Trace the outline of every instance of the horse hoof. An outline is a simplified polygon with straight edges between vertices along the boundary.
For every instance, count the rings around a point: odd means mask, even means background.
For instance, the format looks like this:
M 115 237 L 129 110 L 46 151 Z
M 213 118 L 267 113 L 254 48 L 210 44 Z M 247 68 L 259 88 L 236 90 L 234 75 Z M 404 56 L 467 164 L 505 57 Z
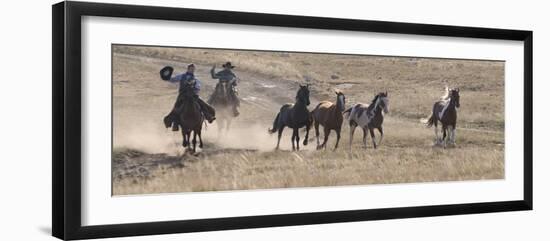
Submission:
M 303 142 L 303 145 L 307 145 L 308 143 L 307 139 L 306 141 L 305 139 Z

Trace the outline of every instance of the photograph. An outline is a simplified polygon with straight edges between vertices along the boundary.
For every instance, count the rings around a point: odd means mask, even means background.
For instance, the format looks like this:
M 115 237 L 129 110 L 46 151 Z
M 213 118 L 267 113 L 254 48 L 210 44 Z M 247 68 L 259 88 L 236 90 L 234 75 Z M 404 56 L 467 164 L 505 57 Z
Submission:
M 505 138 L 504 93 L 505 60 L 493 60 L 428 58 L 409 56 L 390 56 L 205 48 L 152 46 L 112 44 L 112 195 L 124 195 L 313 187 L 461 181 L 504 179 Z

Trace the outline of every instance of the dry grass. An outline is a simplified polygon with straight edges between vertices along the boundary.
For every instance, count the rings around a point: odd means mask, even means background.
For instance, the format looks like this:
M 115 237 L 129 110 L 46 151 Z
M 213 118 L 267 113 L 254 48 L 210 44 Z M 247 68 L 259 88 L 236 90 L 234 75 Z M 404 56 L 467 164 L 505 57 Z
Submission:
M 459 142 L 464 143 L 453 149 L 444 149 L 437 147 L 430 147 L 432 135 L 427 134 L 413 135 L 405 129 L 401 130 L 398 125 L 388 125 L 388 128 L 396 128 L 397 134 L 388 134 L 386 143 L 376 150 L 370 148 L 366 150 L 360 146 L 360 138 L 356 138 L 354 150 L 349 154 L 347 136 L 342 140 L 342 148 L 336 151 L 320 151 L 308 150 L 297 152 L 284 151 L 270 152 L 243 151 L 238 153 L 232 152 L 209 156 L 195 157 L 183 156 L 180 160 L 185 168 L 159 168 L 153 172 L 155 179 L 129 178 L 114 183 L 114 194 L 126 194 L 203 191 L 257 189 L 350 185 L 469 180 L 494 179 L 502 178 L 504 170 L 502 136 L 493 136 L 478 132 L 466 131 L 460 132 Z M 419 137 L 427 141 L 418 142 Z M 416 141 L 417 145 L 409 145 Z
M 120 46 L 114 48 L 113 92 L 114 96 L 114 135 L 115 155 L 125 168 L 113 170 L 116 174 L 147 167 L 146 175 L 123 175 L 114 179 L 113 195 L 127 194 L 229 190 L 371 184 L 496 179 L 504 177 L 504 63 L 495 61 L 475 61 L 388 57 L 285 53 L 174 48 L 149 48 Z M 356 132 L 353 152 L 349 152 L 349 130 L 345 127 L 338 151 L 314 151 L 314 140 L 301 152 L 272 151 L 277 139 L 266 132 L 280 104 L 293 100 L 296 82 L 313 84 L 312 105 L 323 99 L 333 100 L 332 88 L 339 88 L 346 93 L 348 104 L 359 102 L 370 102 L 375 92 L 388 90 L 390 94 L 390 112 L 385 123 L 386 136 L 380 148 L 373 151 L 371 143 L 366 150 L 361 147 L 361 131 Z M 218 140 L 214 124 L 205 133 L 206 146 L 199 156 L 179 155 L 182 149 L 173 142 L 180 138 L 164 129 L 159 119 L 170 109 L 176 94 L 175 86 L 158 80 L 158 70 L 165 65 L 171 65 L 180 71 L 186 62 L 198 63 L 198 75 L 204 83 L 203 98 L 212 91 L 213 85 L 207 74 L 210 66 L 215 63 L 219 65 L 228 60 L 238 66 L 236 72 L 241 78 L 240 92 L 243 99 L 242 113 L 229 135 Z M 425 128 L 417 121 L 428 114 L 431 106 L 447 84 L 461 89 L 461 106 L 456 148 L 446 149 L 432 147 L 434 130 Z M 291 144 L 287 132 L 281 143 L 287 150 Z M 333 132 L 328 146 L 333 147 L 335 136 Z M 275 85 L 275 89 L 263 88 L 264 84 Z M 127 155 L 134 150 L 141 150 L 137 155 Z M 170 165 L 161 164 L 170 159 Z M 159 156 L 152 153 L 168 153 Z

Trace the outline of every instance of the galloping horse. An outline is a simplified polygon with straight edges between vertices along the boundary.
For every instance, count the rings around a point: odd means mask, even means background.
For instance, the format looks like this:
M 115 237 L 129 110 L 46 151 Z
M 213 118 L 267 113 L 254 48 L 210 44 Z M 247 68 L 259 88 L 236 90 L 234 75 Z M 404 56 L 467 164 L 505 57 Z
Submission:
M 454 89 L 446 88 L 444 96 L 439 101 L 435 102 L 432 109 L 432 113 L 427 120 L 422 121 L 429 127 L 434 126 L 435 134 L 435 144 L 438 145 L 442 143 L 445 148 L 448 142 L 453 145 L 455 144 L 456 132 L 457 111 L 460 106 L 460 97 L 458 88 Z M 443 135 L 442 139 L 439 138 L 438 129 L 438 121 L 441 122 Z M 449 138 L 447 138 L 447 129 L 449 132 Z
M 214 92 L 209 99 L 208 103 L 212 105 L 216 110 L 218 118 L 217 117 L 218 132 L 219 136 L 221 135 L 223 130 L 228 131 L 231 124 L 233 118 L 235 117 L 233 111 L 232 95 L 234 90 L 233 86 L 227 81 L 220 80 L 217 84 L 215 88 Z
M 279 149 L 280 140 L 284 128 L 287 126 L 293 129 L 292 139 L 291 137 L 293 151 L 294 150 L 299 150 L 299 128 L 306 127 L 306 135 L 302 145 L 307 145 L 308 141 L 309 132 L 312 122 L 310 113 L 307 107 L 310 103 L 309 96 L 309 85 L 303 86 L 301 84 L 296 96 L 296 102 L 293 104 L 289 103 L 282 106 L 273 123 L 273 128 L 268 130 L 270 134 L 274 133 L 278 131 L 278 139 L 276 149 Z M 296 140 L 296 146 L 294 145 Z
M 350 130 L 350 150 L 351 152 L 354 132 L 357 126 L 361 127 L 363 131 L 363 144 L 366 149 L 367 145 L 367 132 L 370 132 L 370 134 L 374 148 L 376 149 L 377 145 L 375 138 L 374 129 L 378 129 L 381 135 L 379 140 L 378 145 L 380 145 L 384 134 L 382 125 L 384 118 L 384 114 L 387 114 L 389 111 L 389 101 L 387 92 L 381 92 L 375 96 L 370 105 L 359 103 L 353 106 L 345 111 L 344 112 L 349 120 Z
M 204 118 L 201 112 L 200 107 L 195 98 L 196 98 L 194 93 L 193 88 L 194 83 L 187 83 L 184 87 L 182 96 L 183 100 L 177 111 L 182 134 L 183 138 L 183 147 L 187 147 L 187 149 L 196 152 L 196 137 L 199 136 L 199 147 L 202 148 L 203 144 L 201 135 L 202 125 L 204 121 Z M 191 132 L 193 132 L 193 138 L 192 142 L 193 146 L 191 149 L 190 140 Z
M 335 130 L 337 137 L 336 143 L 334 149 L 335 150 L 337 149 L 340 138 L 341 128 L 343 120 L 343 115 L 342 113 L 345 109 L 345 98 L 344 94 L 340 91 L 336 89 L 336 104 L 329 101 L 324 101 L 320 102 L 312 112 L 312 116 L 314 123 L 315 131 L 317 142 L 317 149 L 326 148 L 326 144 L 331 130 Z M 319 125 L 322 125 L 324 129 L 324 141 L 320 146 L 319 141 Z

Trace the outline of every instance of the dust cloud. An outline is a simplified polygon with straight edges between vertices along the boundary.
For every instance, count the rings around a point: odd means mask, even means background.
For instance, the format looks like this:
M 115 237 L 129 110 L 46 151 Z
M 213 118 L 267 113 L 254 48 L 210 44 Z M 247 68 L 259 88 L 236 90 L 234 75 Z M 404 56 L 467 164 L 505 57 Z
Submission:
M 160 123 L 156 123 L 151 121 L 129 124 L 115 128 L 114 130 L 113 145 L 115 149 L 120 148 L 134 149 L 148 153 L 164 153 L 172 155 L 179 155 L 183 154 L 184 150 L 182 146 L 182 136 L 180 131 L 174 133 L 171 129 L 167 129 Z M 263 152 L 268 151 L 273 151 L 276 145 L 277 139 L 277 134 L 270 135 L 267 130 L 271 126 L 267 123 L 260 123 L 248 124 L 246 127 L 237 123 L 228 130 L 219 131 L 216 121 L 203 128 L 202 135 L 205 150 L 214 149 L 229 149 L 252 150 Z M 281 140 L 281 149 L 290 149 L 290 129 L 286 129 Z M 305 134 L 301 133 L 301 143 Z

